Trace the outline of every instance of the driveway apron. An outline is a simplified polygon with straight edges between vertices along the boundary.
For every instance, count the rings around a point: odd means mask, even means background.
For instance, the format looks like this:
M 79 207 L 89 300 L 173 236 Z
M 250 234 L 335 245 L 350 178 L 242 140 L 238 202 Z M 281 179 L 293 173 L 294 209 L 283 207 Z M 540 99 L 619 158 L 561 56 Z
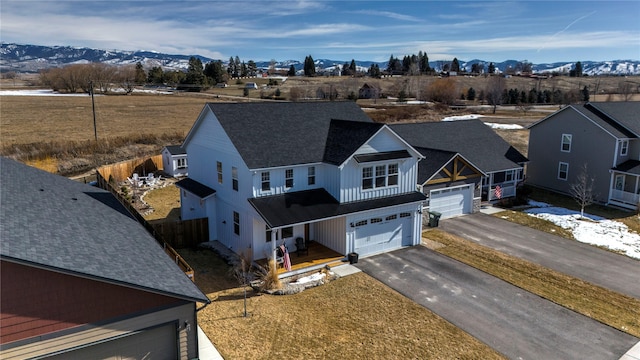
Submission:
M 416 246 L 361 259 L 355 266 L 419 304 L 424 306 L 499 352 L 512 359 L 617 359 L 638 342 L 636 338 L 562 307 L 483 272 L 421 246 Z
M 478 213 L 476 214 L 447 219 L 439 221 L 440 228 L 445 231 L 513 256 L 532 262 L 605 288 L 640 299 L 640 261 L 618 254 L 603 250 L 591 245 L 553 235 L 486 214 Z

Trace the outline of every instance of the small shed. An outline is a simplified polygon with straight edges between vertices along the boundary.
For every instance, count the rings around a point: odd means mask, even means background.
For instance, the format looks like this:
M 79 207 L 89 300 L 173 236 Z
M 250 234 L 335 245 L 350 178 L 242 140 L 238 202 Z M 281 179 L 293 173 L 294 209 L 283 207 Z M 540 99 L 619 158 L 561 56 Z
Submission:
M 188 169 L 187 154 L 185 149 L 180 145 L 168 145 L 163 148 L 162 153 L 163 164 L 166 175 L 174 177 L 183 177 L 188 175 Z

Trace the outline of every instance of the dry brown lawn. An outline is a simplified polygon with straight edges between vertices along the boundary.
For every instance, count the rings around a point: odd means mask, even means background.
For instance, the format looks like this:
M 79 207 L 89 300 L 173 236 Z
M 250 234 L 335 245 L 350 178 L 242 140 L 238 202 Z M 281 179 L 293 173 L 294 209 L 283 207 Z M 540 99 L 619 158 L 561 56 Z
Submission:
M 249 317 L 244 317 L 243 292 L 229 272 L 228 266 L 213 251 L 181 249 L 180 253 L 196 271 L 195 278 L 197 284 L 213 302 L 198 313 L 198 323 L 225 359 L 272 359 L 276 358 L 301 359 L 497 359 L 503 358 L 489 347 L 431 312 L 363 273 L 347 276 L 295 295 L 274 295 L 258 294 L 250 290 L 247 302 Z

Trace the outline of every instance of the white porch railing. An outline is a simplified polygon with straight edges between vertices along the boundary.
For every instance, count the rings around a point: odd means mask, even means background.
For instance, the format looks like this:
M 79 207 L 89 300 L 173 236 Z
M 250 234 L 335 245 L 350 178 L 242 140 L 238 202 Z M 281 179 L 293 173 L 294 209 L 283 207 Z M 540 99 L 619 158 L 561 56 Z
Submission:
M 631 192 L 626 192 L 621 190 L 611 189 L 611 200 L 625 203 L 633 205 L 637 205 L 640 199 L 640 194 L 636 194 Z
M 489 201 L 498 200 L 502 198 L 512 197 L 516 195 L 516 187 L 514 183 L 504 183 L 502 184 L 494 184 L 490 189 L 489 187 L 488 195 L 488 199 Z M 496 186 L 500 186 L 501 194 L 500 198 L 497 197 L 495 188 Z

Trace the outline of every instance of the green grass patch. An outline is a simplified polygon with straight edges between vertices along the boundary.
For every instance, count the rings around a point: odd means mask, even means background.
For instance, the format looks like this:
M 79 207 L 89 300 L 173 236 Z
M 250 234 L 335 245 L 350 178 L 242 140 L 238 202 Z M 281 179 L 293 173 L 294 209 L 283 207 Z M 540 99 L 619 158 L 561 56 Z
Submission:
M 494 250 L 474 243 L 440 230 L 435 229 L 422 233 L 425 238 L 445 245 L 434 250 L 438 252 L 504 280 L 512 284 L 579 313 L 634 336 L 640 337 L 640 300 L 606 289 L 544 267 Z

